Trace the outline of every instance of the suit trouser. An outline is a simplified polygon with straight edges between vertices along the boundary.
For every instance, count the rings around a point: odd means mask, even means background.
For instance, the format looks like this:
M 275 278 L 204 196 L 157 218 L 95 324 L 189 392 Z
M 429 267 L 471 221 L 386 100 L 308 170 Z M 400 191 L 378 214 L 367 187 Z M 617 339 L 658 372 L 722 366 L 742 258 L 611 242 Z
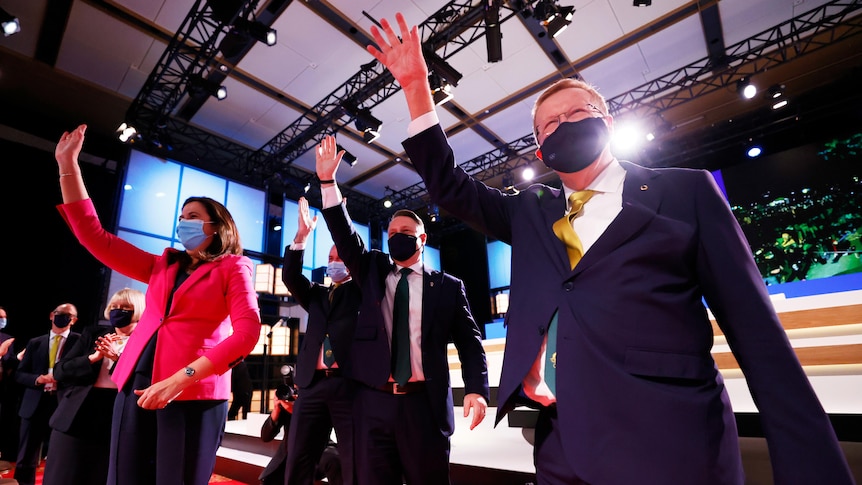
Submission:
M 54 394 L 45 393 L 41 398 L 36 410 L 30 418 L 20 418 L 19 445 L 14 477 L 20 485 L 33 485 L 35 481 L 36 471 L 43 454 L 43 444 L 47 443 L 51 432 L 49 421 L 53 412 L 57 406 L 57 401 Z
M 355 455 L 356 471 L 359 485 L 401 485 L 405 483 L 412 485 L 449 485 L 449 459 L 450 445 L 449 436 L 444 434 L 435 419 L 426 390 L 400 395 L 395 395 L 365 386 L 359 385 L 356 395 L 357 414 L 355 418 L 356 442 Z
M 294 404 L 293 415 L 288 433 L 288 451 L 286 465 L 286 483 L 293 485 L 312 485 L 315 481 L 316 469 L 330 438 L 330 430 L 334 426 L 337 439 L 337 447 L 341 465 L 341 473 L 344 484 L 353 485 L 353 454 L 354 442 L 353 419 L 353 398 L 355 383 L 349 379 L 334 376 L 315 378 L 310 386 L 299 390 L 297 399 Z
M 115 403 L 111 435 L 111 454 L 109 468 L 108 485 L 206 485 L 211 477 L 215 465 L 216 453 L 224 433 L 228 406 L 226 400 L 174 401 L 163 409 L 155 411 L 142 409 L 137 404 L 138 397 L 130 390 L 141 387 L 127 384 L 126 389 L 118 393 Z

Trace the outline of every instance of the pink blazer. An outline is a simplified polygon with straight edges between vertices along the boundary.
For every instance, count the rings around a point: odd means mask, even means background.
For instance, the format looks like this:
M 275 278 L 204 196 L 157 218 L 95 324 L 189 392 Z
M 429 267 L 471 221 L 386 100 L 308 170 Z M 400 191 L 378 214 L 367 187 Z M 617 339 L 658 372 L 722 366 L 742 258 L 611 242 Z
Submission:
M 104 230 L 91 200 L 86 200 L 56 206 L 81 244 L 101 262 L 113 270 L 148 284 L 145 310 L 112 374 L 112 379 L 121 390 L 133 371 L 141 352 L 154 334 L 158 333 L 153 372 L 153 383 L 163 380 L 202 356 L 206 356 L 215 366 L 215 373 L 184 390 L 177 400 L 226 399 L 230 398 L 230 369 L 240 361 L 254 348 L 259 336 L 261 322 L 258 301 L 253 286 L 253 263 L 246 256 L 228 255 L 198 267 L 176 291 L 169 309 L 167 305 L 178 271 L 178 264 L 167 264 L 177 250 L 168 247 L 161 255 L 149 253 Z

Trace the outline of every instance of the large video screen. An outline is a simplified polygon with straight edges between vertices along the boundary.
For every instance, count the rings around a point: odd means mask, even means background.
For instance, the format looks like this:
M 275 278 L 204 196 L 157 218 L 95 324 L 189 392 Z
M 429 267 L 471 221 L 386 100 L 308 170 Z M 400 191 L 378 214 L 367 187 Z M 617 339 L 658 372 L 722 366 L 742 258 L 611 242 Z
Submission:
M 722 169 L 719 178 L 723 182 L 729 202 L 751 246 L 756 261 L 770 293 L 793 297 L 862 289 L 862 245 L 859 240 L 862 233 L 862 132 L 851 135 L 808 144 Z

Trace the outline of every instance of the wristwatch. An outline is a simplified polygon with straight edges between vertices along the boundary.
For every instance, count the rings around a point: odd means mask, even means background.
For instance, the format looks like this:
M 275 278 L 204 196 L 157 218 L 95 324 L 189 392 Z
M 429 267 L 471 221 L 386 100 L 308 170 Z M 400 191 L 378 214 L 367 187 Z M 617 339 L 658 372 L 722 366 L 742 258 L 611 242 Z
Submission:
M 186 366 L 184 370 L 185 374 L 189 377 L 194 377 L 196 370 L 188 366 Z

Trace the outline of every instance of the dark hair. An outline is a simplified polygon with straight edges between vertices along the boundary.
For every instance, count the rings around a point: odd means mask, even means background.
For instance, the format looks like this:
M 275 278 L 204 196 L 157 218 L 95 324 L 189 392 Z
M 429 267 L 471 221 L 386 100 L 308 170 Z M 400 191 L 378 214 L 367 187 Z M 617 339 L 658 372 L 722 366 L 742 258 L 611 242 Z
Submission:
M 414 212 L 410 210 L 406 209 L 400 209 L 395 212 L 390 219 L 390 223 L 394 219 L 398 217 L 407 217 L 411 219 L 424 229 L 424 223 L 422 219 Z
M 208 197 L 193 196 L 186 199 L 182 206 L 183 208 L 190 203 L 197 202 L 203 205 L 210 218 L 215 225 L 216 231 L 210 243 L 201 254 L 201 261 L 212 261 L 224 255 L 229 254 L 241 255 L 243 252 L 239 232 L 234 220 L 226 207 L 218 201 Z

